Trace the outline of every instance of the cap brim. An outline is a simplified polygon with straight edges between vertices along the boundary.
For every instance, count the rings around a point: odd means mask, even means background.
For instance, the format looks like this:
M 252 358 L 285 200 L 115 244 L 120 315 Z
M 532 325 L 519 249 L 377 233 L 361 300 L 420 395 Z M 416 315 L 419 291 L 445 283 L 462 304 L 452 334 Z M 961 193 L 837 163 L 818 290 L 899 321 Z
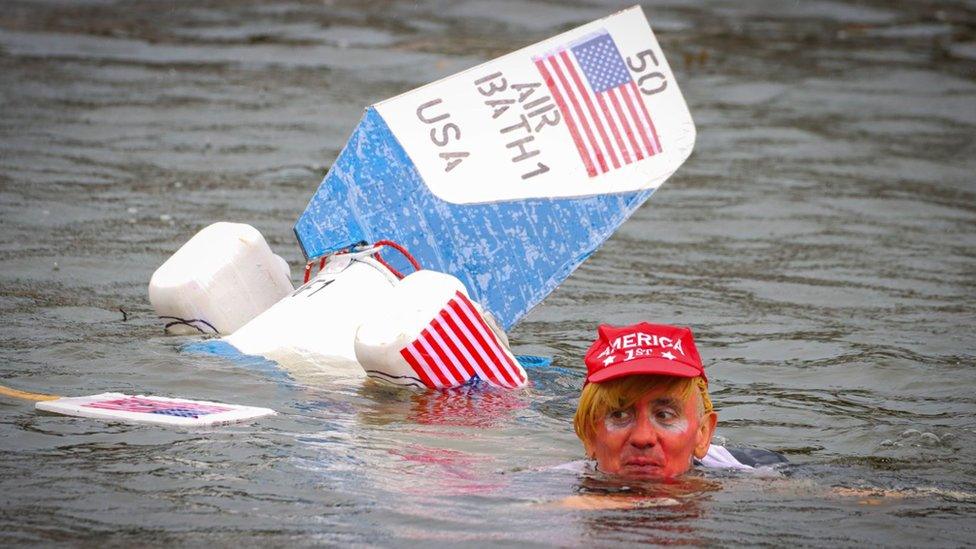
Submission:
M 633 375 L 664 375 L 689 378 L 705 375 L 703 371 L 695 367 L 667 359 L 654 357 L 649 357 L 621 363 L 604 368 L 587 377 L 587 381 L 597 383 Z

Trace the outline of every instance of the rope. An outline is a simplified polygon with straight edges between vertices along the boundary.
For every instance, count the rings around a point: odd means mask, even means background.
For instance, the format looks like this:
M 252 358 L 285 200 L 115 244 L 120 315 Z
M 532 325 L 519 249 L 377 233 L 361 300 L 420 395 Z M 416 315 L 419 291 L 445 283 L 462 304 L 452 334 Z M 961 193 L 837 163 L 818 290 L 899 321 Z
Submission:
M 404 275 L 383 259 L 378 252 L 372 257 L 378 262 L 386 268 L 398 278 L 396 279 L 403 279 L 405 275 Z
M 25 400 L 38 401 L 46 401 L 59 399 L 63 397 L 56 395 L 25 392 L 10 388 L 0 385 L 0 395 L 2 395 Z
M 388 246 L 400 252 L 408 261 L 415 270 L 422 270 L 422 267 L 416 259 L 402 246 L 390 240 L 380 240 L 375 243 L 374 247 Z M 396 269 L 381 257 L 378 251 L 372 256 L 382 265 L 392 272 L 399 280 L 406 276 Z M 311 277 L 311 269 L 317 259 L 312 259 L 305 264 L 303 284 L 307 284 Z M 324 256 L 318 260 L 320 273 L 325 266 L 329 256 Z M 340 254 L 347 252 L 339 252 Z
M 422 270 L 422 267 L 416 259 L 402 246 L 390 240 L 380 240 L 375 243 L 375 246 L 388 246 L 400 252 L 410 263 L 416 271 Z

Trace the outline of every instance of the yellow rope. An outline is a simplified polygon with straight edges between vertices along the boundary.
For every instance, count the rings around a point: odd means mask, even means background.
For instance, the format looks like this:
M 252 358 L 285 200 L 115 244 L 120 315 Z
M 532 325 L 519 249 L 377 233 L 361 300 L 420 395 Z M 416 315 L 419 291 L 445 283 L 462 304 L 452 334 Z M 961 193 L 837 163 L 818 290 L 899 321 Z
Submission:
M 35 401 L 44 401 L 55 400 L 63 397 L 56 395 L 26 392 L 13 389 L 0 385 L 0 395 L 2 395 L 20 399 Z

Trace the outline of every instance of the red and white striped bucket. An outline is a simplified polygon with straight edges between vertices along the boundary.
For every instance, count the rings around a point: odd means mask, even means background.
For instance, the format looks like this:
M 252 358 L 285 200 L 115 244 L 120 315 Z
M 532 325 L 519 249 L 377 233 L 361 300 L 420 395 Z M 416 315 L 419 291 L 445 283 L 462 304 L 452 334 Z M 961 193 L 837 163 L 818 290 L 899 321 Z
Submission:
M 477 380 L 500 388 L 518 388 L 527 384 L 527 376 L 509 349 L 502 333 L 492 326 L 480 309 L 468 296 L 461 282 L 452 276 L 424 269 L 402 279 L 394 290 L 390 308 L 381 311 L 364 321 L 357 332 L 355 347 L 357 359 L 371 378 L 389 384 L 441 389 L 466 385 Z

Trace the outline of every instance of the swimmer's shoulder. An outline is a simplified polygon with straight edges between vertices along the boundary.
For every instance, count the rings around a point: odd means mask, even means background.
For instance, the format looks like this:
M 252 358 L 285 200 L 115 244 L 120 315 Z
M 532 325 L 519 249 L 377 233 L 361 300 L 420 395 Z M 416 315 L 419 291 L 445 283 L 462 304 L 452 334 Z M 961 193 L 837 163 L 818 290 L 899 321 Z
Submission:
M 720 445 L 712 444 L 703 458 L 696 460 L 696 464 L 706 468 L 735 469 L 754 469 L 762 467 L 770 467 L 789 462 L 785 457 L 774 451 L 756 448 L 728 448 Z
M 719 445 L 711 444 L 707 453 L 702 459 L 696 459 L 695 464 L 703 468 L 748 470 L 790 463 L 784 456 L 774 451 L 756 448 L 729 448 Z M 593 460 L 581 459 L 539 469 L 548 471 L 576 473 L 578 474 L 596 471 Z
M 784 456 L 774 451 L 756 448 L 742 448 L 728 447 L 712 444 L 704 457 L 700 460 L 696 459 L 695 464 L 700 467 L 718 469 L 733 469 L 748 470 L 790 463 Z M 577 473 L 582 473 L 596 470 L 592 460 L 582 459 L 543 468 L 544 470 Z

